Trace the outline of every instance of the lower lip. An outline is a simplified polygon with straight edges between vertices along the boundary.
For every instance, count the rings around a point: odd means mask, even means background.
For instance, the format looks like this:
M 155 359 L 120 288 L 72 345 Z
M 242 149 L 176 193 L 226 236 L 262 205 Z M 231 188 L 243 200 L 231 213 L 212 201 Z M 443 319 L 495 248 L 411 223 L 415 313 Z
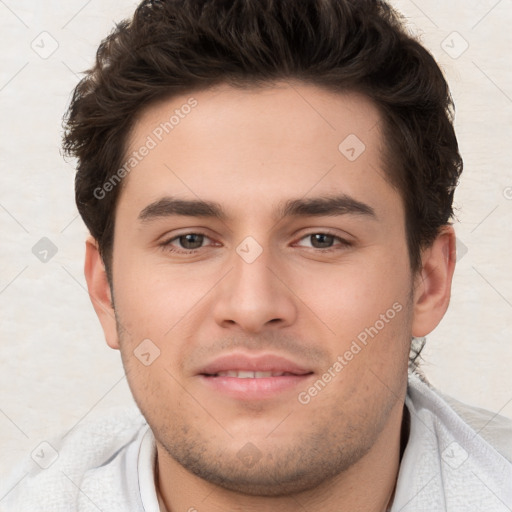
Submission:
M 220 377 L 211 377 L 203 375 L 200 376 L 203 382 L 209 387 L 217 392 L 239 400 L 258 400 L 272 398 L 282 393 L 304 387 L 307 380 L 312 377 L 312 373 L 303 375 L 293 375 L 272 377 L 256 378 L 242 378 L 222 376 Z

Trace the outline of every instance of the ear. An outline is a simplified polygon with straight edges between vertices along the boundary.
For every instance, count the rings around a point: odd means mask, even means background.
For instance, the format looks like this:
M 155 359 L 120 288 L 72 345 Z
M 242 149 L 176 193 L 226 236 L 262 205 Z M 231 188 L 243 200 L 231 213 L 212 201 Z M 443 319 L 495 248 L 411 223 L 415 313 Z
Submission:
M 107 343 L 112 349 L 119 349 L 119 343 L 114 310 L 112 302 L 111 292 L 106 273 L 104 264 L 99 252 L 97 241 L 91 236 L 86 239 L 86 250 L 84 271 L 90 298 L 96 313 L 102 326 Z
M 422 268 L 415 278 L 414 297 L 414 314 L 412 328 L 412 335 L 416 337 L 423 337 L 430 333 L 439 323 L 443 317 L 448 307 L 450 299 L 452 279 L 455 267 L 456 257 L 456 239 L 453 227 L 447 225 L 442 228 L 431 246 L 422 251 Z

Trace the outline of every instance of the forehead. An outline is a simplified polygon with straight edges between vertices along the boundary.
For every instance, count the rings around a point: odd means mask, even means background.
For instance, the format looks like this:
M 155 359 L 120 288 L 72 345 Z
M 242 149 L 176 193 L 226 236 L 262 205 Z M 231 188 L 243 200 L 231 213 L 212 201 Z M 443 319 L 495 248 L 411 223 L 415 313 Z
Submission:
M 314 86 L 296 83 L 283 83 L 272 86 L 248 89 L 233 88 L 227 85 L 163 100 L 148 107 L 139 115 L 130 134 L 126 159 L 134 160 L 125 177 L 120 202 L 126 197 L 131 205 L 141 207 L 165 195 L 193 198 L 212 199 L 231 208 L 242 208 L 247 211 L 282 202 L 283 197 L 302 197 L 313 192 L 319 194 L 344 193 L 355 197 L 362 193 L 383 200 L 382 194 L 396 197 L 396 193 L 385 179 L 381 159 L 383 145 L 380 114 L 371 101 L 358 93 L 336 93 Z

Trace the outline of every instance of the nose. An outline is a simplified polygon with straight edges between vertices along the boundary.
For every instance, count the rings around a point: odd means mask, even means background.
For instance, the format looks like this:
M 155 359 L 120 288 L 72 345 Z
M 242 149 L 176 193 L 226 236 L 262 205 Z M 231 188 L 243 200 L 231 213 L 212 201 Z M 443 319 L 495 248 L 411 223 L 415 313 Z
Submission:
M 237 328 L 248 333 L 256 334 L 270 328 L 277 329 L 291 325 L 295 322 L 297 310 L 293 292 L 287 285 L 278 269 L 277 262 L 271 260 L 268 251 L 264 250 L 261 255 L 252 262 L 248 262 L 238 254 L 234 254 L 232 260 L 233 266 L 231 270 L 217 287 L 213 310 L 215 319 L 218 325 L 225 328 Z

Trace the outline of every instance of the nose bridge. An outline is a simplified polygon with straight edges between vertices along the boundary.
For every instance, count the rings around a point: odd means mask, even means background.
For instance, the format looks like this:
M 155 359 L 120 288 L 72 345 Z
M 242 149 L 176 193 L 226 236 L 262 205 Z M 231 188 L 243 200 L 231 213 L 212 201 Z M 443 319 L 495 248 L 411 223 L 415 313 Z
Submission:
M 236 249 L 236 255 L 233 255 L 233 271 L 231 272 L 230 285 L 232 295 L 237 297 L 241 303 L 247 302 L 269 300 L 271 289 L 275 288 L 275 283 L 271 282 L 276 279 L 271 269 L 272 260 L 270 250 L 259 245 L 255 240 L 248 236 L 249 240 L 244 240 Z M 252 307 L 256 306 L 255 302 Z M 263 303 L 258 306 L 262 307 Z
M 272 276 L 275 279 L 270 267 L 271 263 L 268 250 L 263 251 L 257 256 L 254 250 L 250 249 L 245 255 L 241 255 L 237 249 L 237 254 L 233 259 L 233 269 L 231 278 L 233 290 L 237 289 L 244 295 L 249 296 L 253 294 L 259 294 L 267 292 L 272 285 Z
M 243 330 L 255 332 L 271 325 L 285 326 L 293 322 L 295 317 L 295 307 L 291 295 L 276 276 L 276 271 L 272 268 L 274 263 L 271 251 L 260 245 L 253 237 L 248 237 L 238 245 L 231 259 L 232 263 L 232 269 L 223 281 L 216 298 L 215 313 L 216 321 L 224 326 L 237 324 Z

